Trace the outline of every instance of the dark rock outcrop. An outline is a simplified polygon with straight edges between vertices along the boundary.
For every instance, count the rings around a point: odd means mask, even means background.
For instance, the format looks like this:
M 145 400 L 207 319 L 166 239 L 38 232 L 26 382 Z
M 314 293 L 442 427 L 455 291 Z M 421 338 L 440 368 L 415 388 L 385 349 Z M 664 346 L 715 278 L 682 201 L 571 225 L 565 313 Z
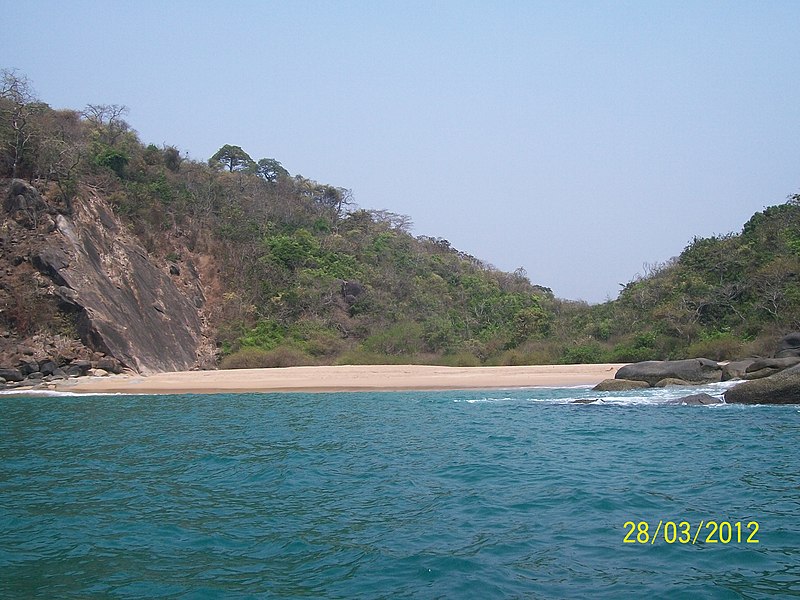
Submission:
M 31 261 L 38 270 L 52 280 L 54 293 L 64 305 L 77 314 L 78 332 L 86 346 L 116 359 L 111 371 L 118 373 L 122 365 L 142 373 L 190 369 L 197 364 L 202 326 L 197 307 L 178 288 L 173 280 L 160 268 L 156 267 L 146 252 L 125 229 L 105 203 L 96 196 L 74 203 L 73 213 L 69 218 L 60 214 L 56 216 L 56 230 L 47 237 L 46 244 L 33 256 Z M 20 201 L 15 198 L 11 205 L 17 207 Z
M 9 192 L 4 200 L 3 207 L 7 214 L 25 227 L 31 228 L 35 227 L 42 212 L 47 209 L 47 205 L 39 192 L 25 181 L 18 179 L 14 179 L 11 183 Z
M 7 382 L 17 382 L 22 381 L 26 378 L 19 369 L 7 368 L 2 368 L 0 371 L 0 376 Z
M 638 389 L 649 388 L 650 384 L 643 381 L 634 381 L 622 379 L 606 379 L 591 389 L 594 391 L 624 391 Z
M 348 305 L 354 304 L 357 300 L 365 291 L 363 286 L 358 281 L 348 281 L 346 280 L 342 282 L 341 291 L 343 298 Z
M 769 377 L 743 382 L 726 391 L 724 395 L 725 401 L 729 403 L 760 404 L 800 404 L 800 363 Z
M 756 360 L 749 366 L 745 369 L 744 379 L 758 379 L 770 376 L 775 374 L 800 363 L 800 357 L 785 357 L 783 358 L 769 358 Z
M 707 394 L 695 394 L 684 397 L 667 401 L 665 404 L 672 405 L 711 405 L 723 403 L 723 400 Z
M 91 368 L 91 364 L 89 361 L 81 360 L 76 360 L 71 363 L 66 367 L 65 371 L 68 376 L 75 377 L 85 376 Z
M 697 358 L 675 361 L 645 361 L 624 366 L 617 371 L 615 378 L 638 381 L 644 381 L 653 386 L 663 379 L 672 378 L 679 379 L 691 383 L 709 383 L 721 381 L 722 373 L 722 368 L 717 362 L 703 358 Z
M 800 357 L 800 332 L 792 332 L 783 337 L 779 342 L 775 358 Z
M 722 381 L 728 381 L 734 379 L 743 379 L 748 367 L 755 362 L 755 359 L 745 359 L 737 361 L 732 361 L 722 366 Z

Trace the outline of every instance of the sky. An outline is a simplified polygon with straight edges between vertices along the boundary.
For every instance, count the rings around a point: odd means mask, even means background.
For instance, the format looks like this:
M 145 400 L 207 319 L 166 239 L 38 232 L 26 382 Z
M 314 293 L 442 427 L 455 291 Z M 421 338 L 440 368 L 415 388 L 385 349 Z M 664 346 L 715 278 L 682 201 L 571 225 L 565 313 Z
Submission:
M 800 191 L 800 1 L 719 1 L 398 1 L 139 1 L 0 0 L 6 32 L 0 37 L 0 68 L 14 68 L 28 76 L 39 98 L 55 108 L 81 109 L 88 104 L 123 104 L 129 108 L 127 119 L 144 143 L 174 145 L 194 160 L 206 160 L 223 144 L 239 145 L 255 159 L 276 157 L 290 173 L 351 190 L 357 206 L 410 216 L 414 234 L 448 239 L 453 246 L 505 271 L 524 268 L 533 283 L 551 288 L 558 297 L 595 303 L 615 298 L 623 285 L 650 267 L 678 255 L 694 238 L 738 232 L 751 215 Z

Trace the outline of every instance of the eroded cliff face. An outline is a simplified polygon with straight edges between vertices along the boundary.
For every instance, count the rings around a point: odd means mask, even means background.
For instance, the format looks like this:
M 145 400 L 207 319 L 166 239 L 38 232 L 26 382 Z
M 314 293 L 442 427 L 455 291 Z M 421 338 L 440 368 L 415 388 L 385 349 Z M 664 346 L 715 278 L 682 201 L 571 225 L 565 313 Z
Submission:
M 26 260 L 49 281 L 51 294 L 58 298 L 62 308 L 75 314 L 78 333 L 86 347 L 115 358 L 128 368 L 143 374 L 166 371 L 187 370 L 204 364 L 205 357 L 202 314 L 205 301 L 202 284 L 191 263 L 179 269 L 150 256 L 118 219 L 103 198 L 89 189 L 71 204 L 70 210 L 56 209 L 49 205 L 33 187 L 15 179 L 11 184 L 4 207 L 6 224 L 4 233 L 8 235 L 8 225 L 31 232 L 27 239 L 27 253 L 16 261 Z

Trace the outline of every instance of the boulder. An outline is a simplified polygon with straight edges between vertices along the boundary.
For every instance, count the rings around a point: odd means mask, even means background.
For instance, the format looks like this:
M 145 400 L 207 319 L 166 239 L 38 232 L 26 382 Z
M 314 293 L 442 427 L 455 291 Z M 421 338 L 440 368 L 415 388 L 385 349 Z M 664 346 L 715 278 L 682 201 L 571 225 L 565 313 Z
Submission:
M 22 360 L 19 364 L 19 369 L 22 375 L 26 377 L 32 373 L 40 370 L 38 362 L 34 361 Z
M 66 375 L 75 377 L 88 375 L 87 374 L 91 367 L 91 363 L 89 361 L 81 360 L 77 360 L 65 367 Z
M 19 211 L 27 213 L 33 213 L 42 211 L 46 209 L 47 205 L 36 188 L 32 186 L 25 181 L 20 179 L 12 179 L 11 186 L 9 192 L 4 201 L 4 207 L 5 211 L 12 215 Z
M 0 376 L 7 382 L 19 382 L 24 381 L 25 377 L 19 369 L 0 368 Z
M 724 396 L 726 403 L 763 404 L 800 404 L 800 363 L 773 375 L 760 379 L 743 382 L 726 391 Z
M 756 359 L 743 359 L 745 360 L 732 361 L 722 366 L 722 381 L 727 381 L 735 379 L 743 379 L 745 375 L 747 367 L 754 363 Z
M 690 359 L 673 361 L 645 361 L 624 366 L 617 371 L 615 378 L 647 382 L 652 386 L 664 379 L 673 378 L 692 383 L 709 383 L 721 381 L 722 373 L 722 368 L 717 362 L 703 358 Z
M 665 404 L 670 405 L 710 405 L 723 403 L 723 400 L 704 393 L 702 394 L 695 394 L 680 398 L 667 401 Z
M 119 361 L 111 357 L 105 357 L 96 362 L 96 368 L 104 370 L 110 373 L 118 374 L 122 372 L 123 368 Z
M 773 375 L 785 369 L 800 363 L 800 357 L 786 357 L 782 358 L 769 358 L 756 360 L 750 366 L 746 368 L 744 378 L 747 379 L 758 379 Z
M 39 371 L 44 375 L 52 375 L 58 367 L 54 361 L 48 359 L 40 362 L 38 371 Z
M 772 375 L 779 371 L 772 369 L 765 368 L 755 371 L 751 371 L 750 373 L 746 373 L 743 379 L 750 380 L 758 379 L 767 377 Z
M 649 388 L 650 384 L 643 381 L 636 381 L 621 379 L 606 379 L 591 389 L 595 391 L 624 391 L 638 389 Z
M 342 295 L 346 303 L 350 305 L 354 304 L 357 300 L 365 291 L 363 286 L 358 281 L 349 281 L 345 280 L 342 282 L 341 291 Z
M 779 341 L 775 358 L 800 357 L 800 332 L 792 332 L 785 336 Z

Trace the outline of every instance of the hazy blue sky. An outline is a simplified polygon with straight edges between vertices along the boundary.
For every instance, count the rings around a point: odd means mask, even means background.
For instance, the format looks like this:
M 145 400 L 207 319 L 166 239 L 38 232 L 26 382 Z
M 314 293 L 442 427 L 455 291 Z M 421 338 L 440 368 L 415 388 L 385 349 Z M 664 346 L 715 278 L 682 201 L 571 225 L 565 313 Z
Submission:
M 648 263 L 663 261 L 680 253 L 692 237 L 739 231 L 751 214 L 800 191 L 800 1 L 471 2 L 467 1 L 319 2 L 6 1 L 2 2 L 4 30 L 0 40 L 0 67 L 14 67 L 27 74 L 42 99 L 57 108 L 82 108 L 88 103 L 119 103 L 130 107 L 128 119 L 145 143 L 174 144 L 195 159 L 205 160 L 225 143 L 240 145 L 254 158 L 277 157 L 290 172 L 352 190 L 358 205 L 410 215 L 416 234 L 448 238 L 454 246 L 507 271 L 524 266 L 533 282 L 552 288 L 561 297 L 599 301 L 612 297 Z

